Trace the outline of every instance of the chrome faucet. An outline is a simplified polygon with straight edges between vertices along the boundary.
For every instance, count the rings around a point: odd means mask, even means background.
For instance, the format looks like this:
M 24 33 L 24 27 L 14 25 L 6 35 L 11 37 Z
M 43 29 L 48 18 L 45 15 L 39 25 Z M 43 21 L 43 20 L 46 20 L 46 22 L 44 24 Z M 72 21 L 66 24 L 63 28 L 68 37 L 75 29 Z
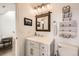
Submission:
M 36 31 L 34 35 L 37 36 L 37 35 Z
M 43 35 L 38 34 L 35 32 L 34 36 L 43 37 Z

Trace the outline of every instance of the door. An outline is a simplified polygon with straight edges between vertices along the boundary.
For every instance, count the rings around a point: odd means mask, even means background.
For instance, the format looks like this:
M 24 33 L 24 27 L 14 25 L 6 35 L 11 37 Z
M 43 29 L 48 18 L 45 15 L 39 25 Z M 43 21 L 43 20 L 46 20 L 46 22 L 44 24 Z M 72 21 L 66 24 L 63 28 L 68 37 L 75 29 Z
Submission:
M 32 41 L 30 41 L 30 56 L 39 56 L 39 43 Z
M 27 40 L 26 41 L 26 55 L 29 56 L 39 56 L 39 43 L 33 41 Z

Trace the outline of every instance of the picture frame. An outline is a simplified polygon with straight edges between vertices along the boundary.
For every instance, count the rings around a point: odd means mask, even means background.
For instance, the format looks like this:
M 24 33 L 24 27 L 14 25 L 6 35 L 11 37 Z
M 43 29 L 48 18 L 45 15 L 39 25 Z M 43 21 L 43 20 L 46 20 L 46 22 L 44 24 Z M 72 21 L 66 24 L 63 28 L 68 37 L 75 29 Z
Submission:
M 36 31 L 43 31 L 48 32 L 46 31 L 50 32 L 50 13 L 52 12 L 47 12 L 49 13 L 46 13 L 34 16 L 36 17 L 36 25 L 35 23 L 36 27 Z
M 24 25 L 31 26 L 32 26 L 32 19 L 31 19 L 24 17 Z

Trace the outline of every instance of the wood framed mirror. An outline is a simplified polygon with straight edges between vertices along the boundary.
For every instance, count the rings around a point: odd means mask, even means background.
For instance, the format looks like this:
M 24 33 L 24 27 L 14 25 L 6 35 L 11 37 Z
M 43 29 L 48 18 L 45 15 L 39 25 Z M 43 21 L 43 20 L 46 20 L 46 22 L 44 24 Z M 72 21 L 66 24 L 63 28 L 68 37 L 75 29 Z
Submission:
M 46 13 L 34 16 L 36 17 L 36 25 L 35 23 L 36 27 L 36 31 L 43 31 L 50 32 L 50 13 L 52 12 L 47 12 L 49 13 Z

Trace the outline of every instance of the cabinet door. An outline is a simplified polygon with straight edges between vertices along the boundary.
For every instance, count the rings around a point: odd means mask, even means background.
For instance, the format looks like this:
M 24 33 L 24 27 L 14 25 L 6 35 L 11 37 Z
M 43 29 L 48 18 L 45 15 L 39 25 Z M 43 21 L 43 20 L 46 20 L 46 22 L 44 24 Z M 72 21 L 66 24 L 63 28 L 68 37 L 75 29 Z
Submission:
M 25 55 L 30 56 L 30 41 L 28 40 L 26 40 L 26 46 L 25 44 L 26 48 L 25 51 L 26 51 Z
M 46 45 L 42 44 L 40 44 L 40 56 L 48 56 L 48 47 Z
M 39 56 L 39 43 L 31 41 L 30 42 L 30 55 L 33 56 Z

